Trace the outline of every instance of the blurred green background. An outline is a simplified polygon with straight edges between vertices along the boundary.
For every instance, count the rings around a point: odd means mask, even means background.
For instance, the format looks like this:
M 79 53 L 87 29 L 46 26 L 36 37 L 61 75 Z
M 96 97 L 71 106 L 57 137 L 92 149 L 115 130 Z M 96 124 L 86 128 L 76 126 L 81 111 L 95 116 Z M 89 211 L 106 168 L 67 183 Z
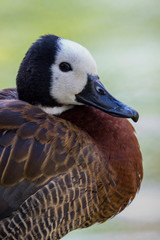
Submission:
M 98 224 L 86 230 L 79 230 L 69 234 L 64 239 L 73 239 L 77 240 L 82 239 L 114 239 L 136 239 L 160 239 L 160 209 L 159 205 L 160 199 L 160 92 L 160 23 L 160 0 L 119 0 L 115 1 L 111 0 L 83 0 L 79 1 L 69 0 L 28 0 L 24 1 L 18 0 L 1 0 L 0 9 L 0 88 L 14 87 L 17 72 L 20 63 L 30 45 L 41 35 L 50 33 L 76 41 L 88 48 L 96 60 L 98 67 L 101 80 L 109 91 L 117 98 L 129 105 L 138 110 L 140 114 L 140 119 L 138 123 L 134 124 L 141 147 L 144 161 L 144 179 L 140 193 L 130 207 L 116 218 L 101 225 Z

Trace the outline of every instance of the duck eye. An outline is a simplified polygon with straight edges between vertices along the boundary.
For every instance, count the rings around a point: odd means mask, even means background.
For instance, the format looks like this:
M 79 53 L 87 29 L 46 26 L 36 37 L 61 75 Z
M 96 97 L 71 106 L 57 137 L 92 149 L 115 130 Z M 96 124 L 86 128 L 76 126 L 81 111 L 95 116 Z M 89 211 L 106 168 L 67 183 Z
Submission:
M 61 62 L 63 63 L 60 63 L 59 67 L 62 72 L 65 72 L 72 71 L 71 65 L 70 64 L 66 62 Z

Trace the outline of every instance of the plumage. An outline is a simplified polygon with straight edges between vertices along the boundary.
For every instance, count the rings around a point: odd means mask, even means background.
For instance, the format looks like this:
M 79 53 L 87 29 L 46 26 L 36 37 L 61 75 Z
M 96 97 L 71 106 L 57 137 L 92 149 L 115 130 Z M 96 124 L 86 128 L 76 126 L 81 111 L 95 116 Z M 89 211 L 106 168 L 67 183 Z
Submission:
M 127 119 L 114 117 L 109 114 L 122 116 L 122 107 L 124 108 L 123 117 L 137 118 L 136 112 L 125 105 L 118 105 L 118 110 L 114 109 L 111 113 L 111 105 L 108 114 L 94 107 L 90 98 L 88 105 L 76 102 L 79 96 L 84 99 L 86 92 L 92 83 L 88 83 L 88 76 L 91 72 L 86 73 L 86 84 L 79 85 L 77 90 L 69 86 L 67 91 L 75 91 L 73 95 L 63 102 L 60 90 L 58 98 L 53 95 L 54 86 L 58 89 L 59 84 L 54 85 L 55 77 L 53 81 L 58 56 L 63 57 L 63 52 L 68 51 L 65 44 L 62 52 L 57 42 L 58 37 L 50 35 L 43 37 L 34 44 L 26 55 L 22 63 L 17 77 L 18 93 L 16 89 L 7 89 L 0 91 L 0 239 L 59 239 L 74 229 L 87 227 L 97 222 L 103 222 L 119 213 L 133 200 L 140 187 L 143 175 L 142 164 L 142 158 L 137 140 L 132 126 Z M 65 105 L 67 110 L 55 116 L 47 113 L 42 109 L 60 107 Z M 96 76 L 95 88 L 98 93 L 99 80 Z M 44 67 L 43 60 L 49 59 Z M 86 57 L 88 62 L 90 58 L 87 52 Z M 77 49 L 76 59 L 80 56 Z M 91 69 L 97 71 L 94 65 Z M 47 69 L 48 75 L 44 77 Z M 61 51 L 59 56 L 56 51 Z M 88 95 L 92 93 L 90 88 Z M 36 70 L 35 68 L 34 61 L 36 61 Z M 51 66 L 54 71 L 50 72 Z M 41 67 L 39 72 L 39 61 Z M 100 89 L 104 91 L 103 85 Z M 41 85 L 43 81 L 47 83 Z M 27 85 L 28 90 L 24 90 Z M 80 95 L 76 91 L 81 91 Z M 85 73 L 81 74 L 84 78 Z

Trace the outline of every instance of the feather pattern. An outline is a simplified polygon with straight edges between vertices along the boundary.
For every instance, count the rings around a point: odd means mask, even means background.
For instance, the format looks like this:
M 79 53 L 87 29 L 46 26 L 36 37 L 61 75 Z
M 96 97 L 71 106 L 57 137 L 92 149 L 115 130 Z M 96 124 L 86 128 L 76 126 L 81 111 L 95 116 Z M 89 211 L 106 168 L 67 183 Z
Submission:
M 91 107 L 78 107 L 65 112 L 58 117 L 50 115 L 44 112 L 39 108 L 17 99 L 17 94 L 15 89 L 8 89 L 0 92 L 0 220 L 0 239 L 60 239 L 69 232 L 78 228 L 88 227 L 97 222 L 103 222 L 121 211 L 133 200 L 142 180 L 142 160 L 138 143 L 134 134 L 134 130 L 127 120 L 114 118 Z M 101 123 L 101 127 L 97 128 L 95 127 Z M 129 131 L 130 137 L 126 137 Z M 120 131 L 119 135 L 116 134 Z

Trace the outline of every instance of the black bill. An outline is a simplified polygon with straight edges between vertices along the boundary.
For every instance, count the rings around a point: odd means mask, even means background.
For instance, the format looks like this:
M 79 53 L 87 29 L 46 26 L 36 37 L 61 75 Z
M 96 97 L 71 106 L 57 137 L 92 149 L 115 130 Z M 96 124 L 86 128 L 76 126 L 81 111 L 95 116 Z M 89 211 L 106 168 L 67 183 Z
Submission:
M 131 118 L 134 122 L 138 122 L 139 114 L 135 110 L 119 101 L 116 99 L 110 94 L 109 94 L 105 88 L 99 80 L 98 76 L 90 76 L 89 74 L 87 84 L 84 89 L 80 93 L 76 95 L 76 100 L 79 102 L 93 106 L 111 115 L 116 117 L 127 118 Z

